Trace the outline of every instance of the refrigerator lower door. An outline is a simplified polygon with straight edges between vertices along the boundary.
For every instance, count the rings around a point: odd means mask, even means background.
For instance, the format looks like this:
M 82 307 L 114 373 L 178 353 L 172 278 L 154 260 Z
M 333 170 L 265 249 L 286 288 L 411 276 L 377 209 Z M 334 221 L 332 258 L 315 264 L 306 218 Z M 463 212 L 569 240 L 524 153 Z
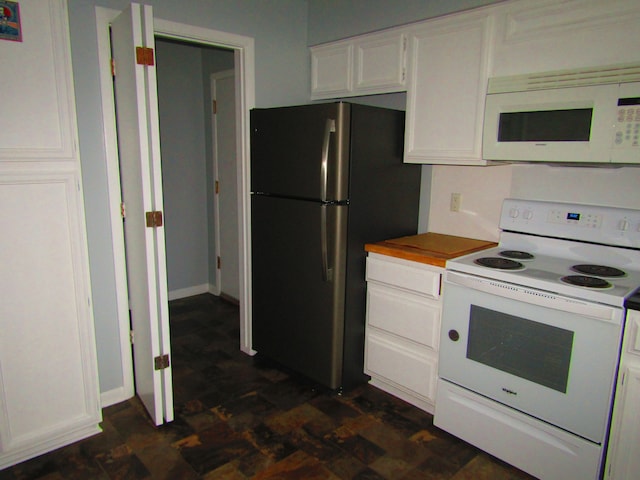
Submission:
M 341 386 L 342 372 L 344 325 L 344 301 L 347 206 L 322 204 L 314 202 L 253 195 L 252 201 L 252 317 L 253 349 L 259 353 L 297 371 L 322 384 L 334 389 Z

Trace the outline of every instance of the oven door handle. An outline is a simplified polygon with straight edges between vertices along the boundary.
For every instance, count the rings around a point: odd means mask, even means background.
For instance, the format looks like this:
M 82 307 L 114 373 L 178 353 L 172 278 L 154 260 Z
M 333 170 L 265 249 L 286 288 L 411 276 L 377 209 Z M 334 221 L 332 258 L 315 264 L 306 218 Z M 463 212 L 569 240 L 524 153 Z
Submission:
M 563 311 L 582 315 L 615 324 L 620 324 L 622 320 L 622 309 L 611 306 L 592 303 L 543 291 L 485 278 L 447 270 L 445 274 L 445 296 L 446 294 L 446 283 L 451 284 L 514 300 Z

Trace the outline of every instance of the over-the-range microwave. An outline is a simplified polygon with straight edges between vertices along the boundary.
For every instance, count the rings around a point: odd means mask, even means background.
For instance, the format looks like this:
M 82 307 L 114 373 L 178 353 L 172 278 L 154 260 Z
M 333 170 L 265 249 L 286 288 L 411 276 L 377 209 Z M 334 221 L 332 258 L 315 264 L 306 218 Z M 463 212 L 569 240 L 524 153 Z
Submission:
M 558 71 L 527 75 L 491 78 L 488 85 L 483 128 L 483 159 L 488 160 L 546 162 L 623 163 L 640 163 L 640 64 L 628 64 L 596 68 Z

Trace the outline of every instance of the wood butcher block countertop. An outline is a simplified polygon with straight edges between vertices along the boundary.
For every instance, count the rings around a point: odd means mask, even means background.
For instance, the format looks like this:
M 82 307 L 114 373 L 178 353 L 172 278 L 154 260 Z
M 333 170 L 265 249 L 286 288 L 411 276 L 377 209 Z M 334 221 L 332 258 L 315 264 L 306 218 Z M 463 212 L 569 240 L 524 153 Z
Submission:
M 425 233 L 412 236 L 403 237 L 365 245 L 365 251 L 373 253 L 377 253 L 436 266 L 444 267 L 447 260 L 477 251 L 496 246 L 495 242 L 486 241 L 436 233 Z

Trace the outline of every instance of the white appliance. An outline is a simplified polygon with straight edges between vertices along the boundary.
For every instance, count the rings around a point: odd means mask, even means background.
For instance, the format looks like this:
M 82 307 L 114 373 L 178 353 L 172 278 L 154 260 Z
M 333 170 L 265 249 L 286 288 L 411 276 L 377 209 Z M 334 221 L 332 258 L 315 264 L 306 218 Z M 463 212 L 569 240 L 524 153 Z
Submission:
M 483 139 L 483 158 L 487 160 L 621 163 L 637 163 L 640 156 L 640 63 L 574 70 L 565 70 L 525 75 L 495 78 L 489 80 L 485 109 Z
M 640 284 L 640 210 L 636 210 L 524 200 L 506 199 L 503 205 L 500 223 L 501 233 L 499 246 L 448 261 L 445 274 L 438 388 L 434 424 L 541 479 L 600 479 L 608 431 L 624 318 L 624 301 Z

